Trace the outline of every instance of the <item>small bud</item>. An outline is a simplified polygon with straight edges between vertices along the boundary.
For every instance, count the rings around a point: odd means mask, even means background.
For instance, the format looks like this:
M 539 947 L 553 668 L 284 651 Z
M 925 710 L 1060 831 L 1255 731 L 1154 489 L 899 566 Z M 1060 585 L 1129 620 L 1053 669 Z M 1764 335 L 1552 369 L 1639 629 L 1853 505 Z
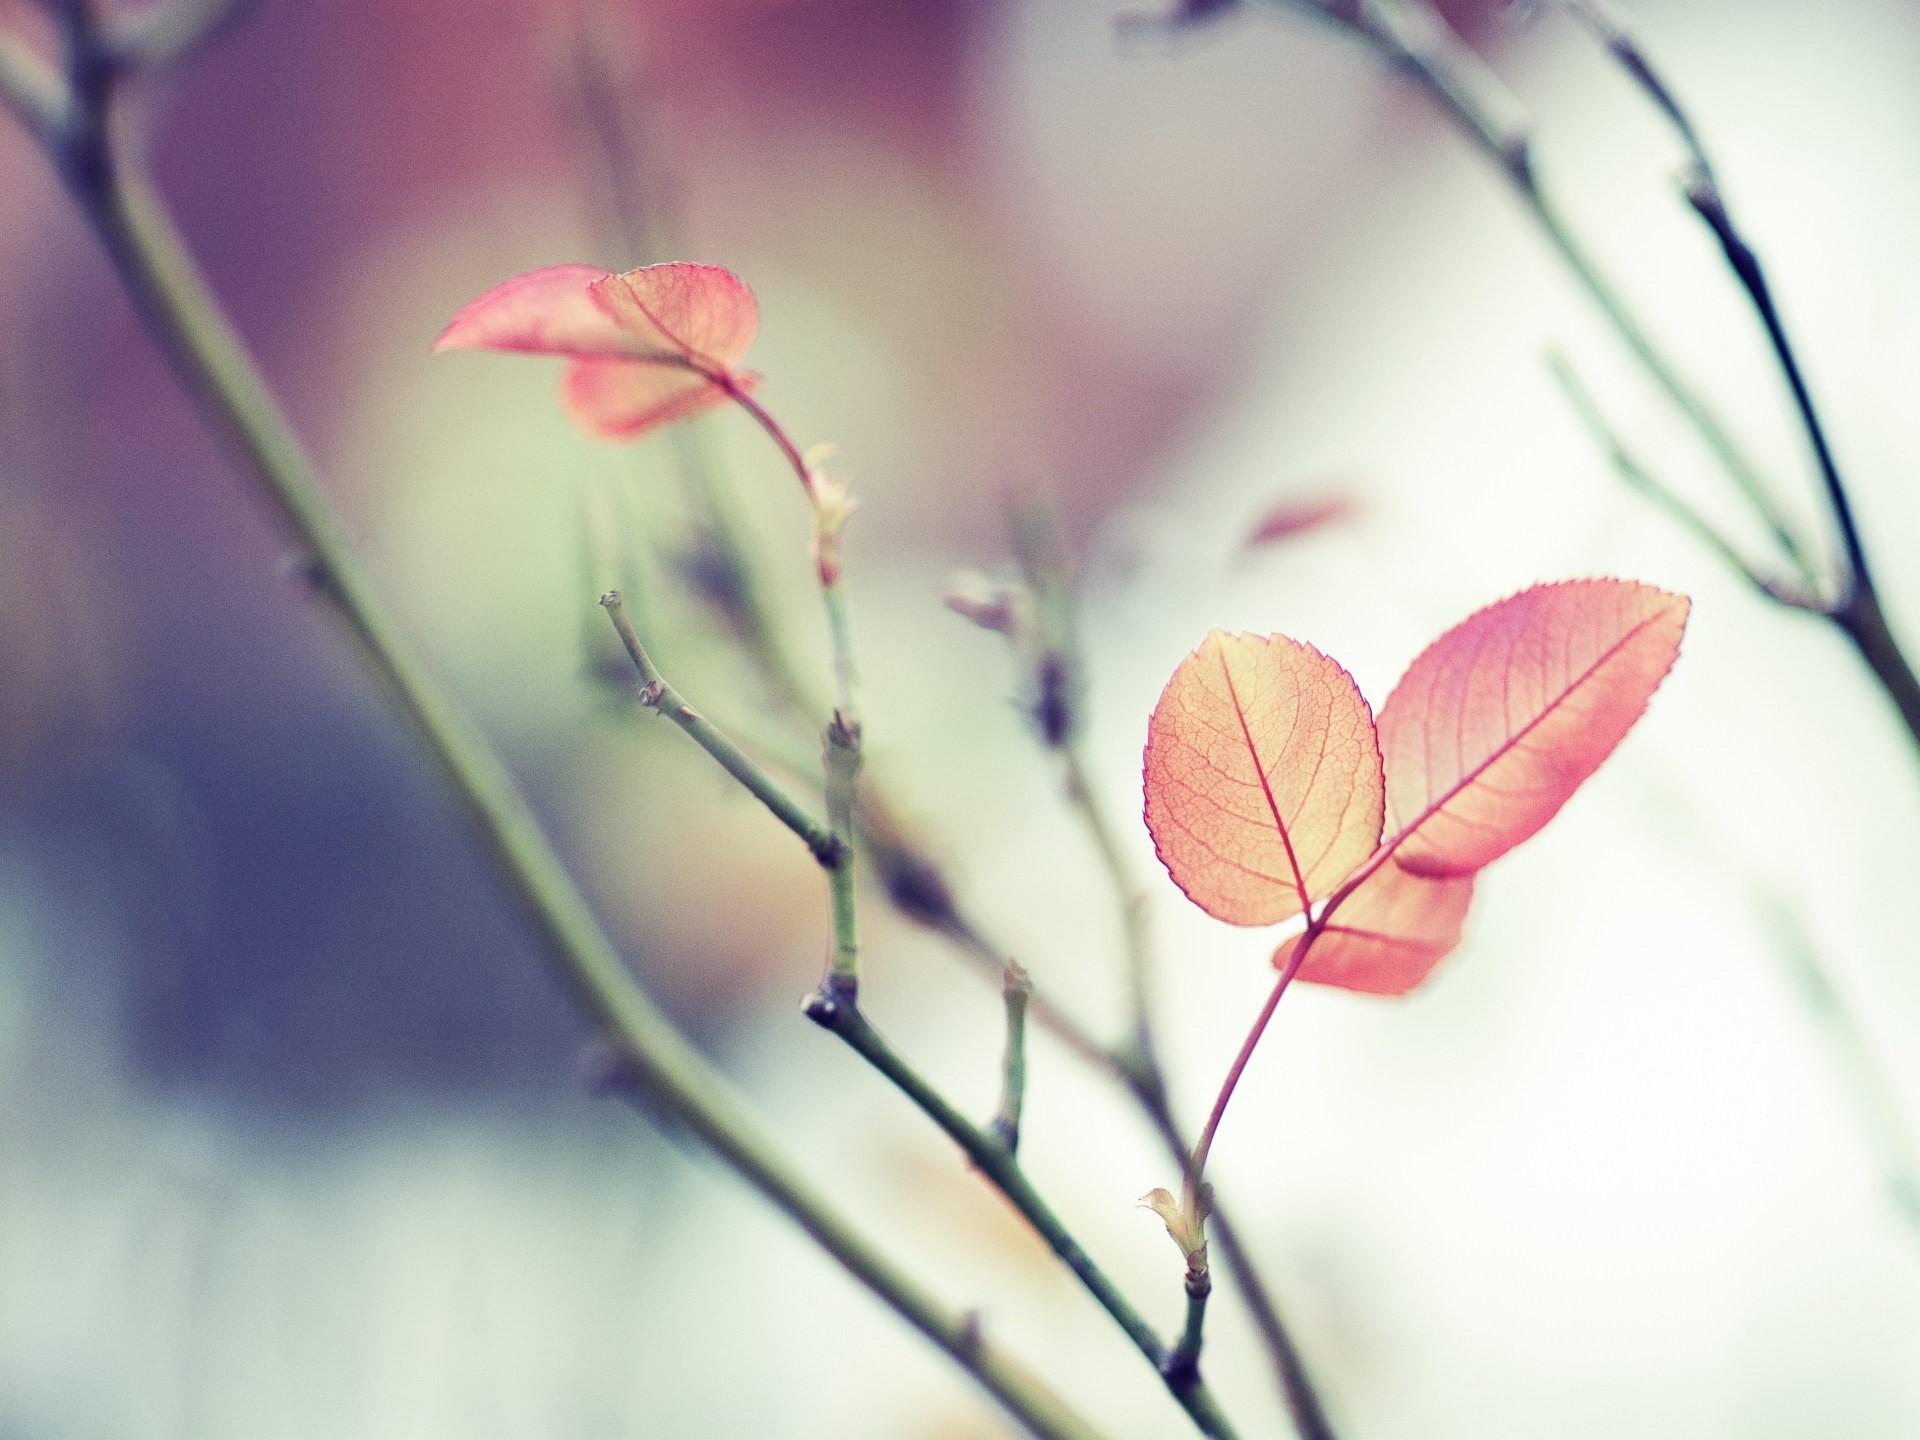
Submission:
M 1021 628 L 1031 605 L 1030 593 L 1022 583 L 996 581 L 977 571 L 967 570 L 955 573 L 943 601 L 947 608 L 980 627 L 1013 638 Z
M 1196 1273 L 1205 1271 L 1207 1244 L 1205 1222 L 1212 1209 L 1212 1186 L 1202 1184 L 1192 1212 L 1164 1188 L 1156 1188 L 1140 1199 L 1139 1206 L 1152 1210 L 1160 1217 L 1191 1271 Z

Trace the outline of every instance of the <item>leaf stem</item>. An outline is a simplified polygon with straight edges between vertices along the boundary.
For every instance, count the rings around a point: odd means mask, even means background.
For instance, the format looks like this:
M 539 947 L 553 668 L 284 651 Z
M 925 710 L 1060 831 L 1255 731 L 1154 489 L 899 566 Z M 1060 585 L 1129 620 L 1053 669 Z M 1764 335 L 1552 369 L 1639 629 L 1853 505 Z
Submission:
M 1096 1432 L 1020 1364 L 983 1339 L 976 1325 L 940 1304 L 877 1249 L 792 1167 L 726 1079 L 692 1048 L 635 983 L 490 744 L 418 659 L 380 594 L 279 407 L 199 274 L 169 217 L 107 138 L 109 89 L 74 86 L 59 132 L 42 137 L 74 199 L 91 223 L 155 340 L 210 423 L 221 433 L 273 512 L 306 551 L 309 573 L 459 801 L 496 869 L 518 897 L 548 959 L 591 1020 L 614 1042 L 636 1087 L 833 1256 L 846 1271 L 966 1371 L 1028 1432 L 1055 1440 L 1094 1440 Z M 84 18 L 68 34 L 74 74 L 101 63 L 100 38 Z
M 1191 1154 L 1184 1183 L 1190 1208 L 1199 1197 L 1211 1148 L 1233 1094 L 1280 1001 L 1292 982 L 1319 931 L 1321 921 L 1309 925 L 1305 936 L 1281 971 L 1275 984 L 1229 1068 Z

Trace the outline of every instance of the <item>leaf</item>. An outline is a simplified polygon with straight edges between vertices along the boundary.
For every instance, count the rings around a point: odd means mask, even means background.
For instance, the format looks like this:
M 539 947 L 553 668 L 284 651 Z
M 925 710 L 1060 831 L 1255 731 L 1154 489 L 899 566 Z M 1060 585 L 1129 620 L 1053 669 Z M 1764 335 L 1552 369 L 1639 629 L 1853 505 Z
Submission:
M 1415 989 L 1458 944 L 1474 887 L 1473 876 L 1422 878 L 1388 859 L 1333 911 L 1333 917 L 1305 955 L 1296 976 L 1300 980 L 1375 994 L 1399 995 Z M 1282 943 L 1272 958 L 1276 969 L 1286 968 L 1305 936 L 1295 936 Z
M 1152 714 L 1144 761 L 1146 820 L 1159 856 L 1175 883 L 1203 910 L 1231 924 L 1264 925 L 1287 919 L 1330 891 L 1373 851 L 1381 831 L 1384 785 L 1371 713 L 1347 672 L 1315 649 L 1282 636 L 1230 635 L 1215 630 L 1176 669 Z
M 1356 513 L 1356 503 L 1350 495 L 1331 493 L 1308 498 L 1291 498 L 1275 504 L 1262 514 L 1244 542 L 1245 548 L 1252 549 L 1275 544 L 1351 518 Z
M 729 404 L 733 393 L 697 371 L 676 366 L 618 359 L 589 358 L 575 361 L 563 379 L 563 399 L 570 415 L 586 430 L 608 440 L 631 440 L 651 430 Z M 759 378 L 747 372 L 732 376 L 734 389 L 751 392 Z
M 621 355 L 630 352 L 634 340 L 594 298 L 591 285 L 610 276 L 608 271 L 581 264 L 566 264 L 533 271 L 497 285 L 463 307 L 433 344 L 433 353 L 459 349 L 497 350 L 576 357 Z
M 589 288 L 593 300 L 628 336 L 634 349 L 624 352 L 631 359 L 656 359 L 688 364 L 714 375 L 730 372 L 746 354 L 758 330 L 757 302 L 747 285 L 722 267 L 687 263 L 671 263 L 648 266 L 595 280 Z
M 605 438 L 632 439 L 652 429 L 728 403 L 739 392 L 750 390 L 758 378 L 737 368 L 758 330 L 757 303 L 746 284 L 721 267 L 671 262 L 616 274 L 584 265 L 562 265 L 532 272 L 496 286 L 463 308 L 435 343 L 434 350 L 485 349 L 568 356 L 574 360 L 563 381 L 563 398 L 572 417 L 587 430 Z
M 1396 861 L 1415 873 L 1432 876 L 1470 874 L 1538 831 L 1625 736 L 1674 662 L 1690 606 L 1686 598 L 1633 582 L 1603 579 L 1537 586 L 1486 608 L 1442 636 L 1415 660 L 1382 709 L 1378 729 L 1386 767 L 1389 826 Z

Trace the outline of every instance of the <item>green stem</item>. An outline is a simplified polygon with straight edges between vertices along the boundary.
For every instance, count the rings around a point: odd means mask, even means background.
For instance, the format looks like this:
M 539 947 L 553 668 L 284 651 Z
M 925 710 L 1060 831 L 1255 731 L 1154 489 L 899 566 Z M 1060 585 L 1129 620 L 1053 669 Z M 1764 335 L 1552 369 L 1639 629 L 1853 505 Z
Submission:
M 621 593 L 610 590 L 599 599 L 643 681 L 639 697 L 643 705 L 665 717 L 690 737 L 804 843 L 822 865 L 833 865 L 843 850 L 828 826 L 817 820 L 785 792 L 771 776 L 720 729 L 686 702 L 683 696 L 664 678 L 645 648 L 627 612 Z
M 1031 981 L 1023 967 L 1009 961 L 1003 983 L 1006 1025 L 1002 1072 L 1002 1100 L 991 1127 L 992 1133 L 1011 1158 L 1017 1155 L 1026 1084 L 1026 1018 L 1032 990 Z
M 907 1097 L 960 1147 L 974 1167 L 1025 1217 L 1056 1257 L 1075 1275 L 1155 1368 L 1162 1367 L 1167 1353 L 1159 1337 L 1043 1199 L 1009 1150 L 958 1110 L 893 1048 L 861 1011 L 850 988 L 838 985 L 832 977 L 807 1004 L 808 1018 L 837 1035 Z M 1207 1387 L 1197 1384 L 1184 1391 L 1168 1387 L 1202 1433 L 1217 1440 L 1232 1440 L 1234 1433 Z
M 205 414 L 227 441 L 269 505 L 307 553 L 311 575 L 459 800 L 496 868 L 517 895 L 550 961 L 583 1008 L 618 1047 L 634 1085 L 807 1233 L 855 1278 L 967 1372 L 1033 1435 L 1086 1440 L 1096 1433 L 1023 1367 L 982 1339 L 977 1326 L 940 1304 L 882 1254 L 791 1166 L 728 1082 L 674 1028 L 633 980 L 490 744 L 422 665 L 379 594 L 284 416 L 204 283 L 170 220 L 137 175 L 125 168 L 107 142 L 104 111 L 82 110 L 52 148 L 69 189 L 92 225 L 152 334 Z
M 1315 1382 L 1251 1254 L 1216 1195 L 1207 1221 L 1210 1247 L 1218 1249 L 1260 1333 L 1299 1440 L 1338 1440 Z M 1152 1085 L 1134 1084 L 1133 1091 L 1175 1163 L 1184 1169 L 1188 1166 L 1192 1148 L 1180 1130 L 1157 1074 Z
M 1186 1278 L 1187 1310 L 1181 1337 L 1163 1365 L 1163 1371 L 1169 1384 L 1177 1387 L 1196 1384 L 1200 1374 L 1199 1363 L 1204 1337 L 1204 1325 L 1211 1289 L 1210 1276 L 1203 1259 L 1189 1266 Z
M 859 728 L 847 710 L 836 710 L 825 730 L 825 795 L 829 827 L 838 850 L 837 861 L 828 868 L 833 922 L 834 946 L 830 966 L 832 976 L 850 983 L 857 981 L 859 953 L 857 902 L 855 879 L 854 816 L 857 777 L 862 759 Z

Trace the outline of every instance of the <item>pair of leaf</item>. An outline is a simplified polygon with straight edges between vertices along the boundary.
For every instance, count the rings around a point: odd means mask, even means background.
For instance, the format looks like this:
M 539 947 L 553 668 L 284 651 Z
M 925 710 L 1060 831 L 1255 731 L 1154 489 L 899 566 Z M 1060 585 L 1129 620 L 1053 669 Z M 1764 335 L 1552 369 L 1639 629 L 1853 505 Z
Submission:
M 1348 673 L 1316 649 L 1284 637 L 1212 633 L 1175 671 L 1152 715 L 1144 764 L 1146 819 L 1161 860 L 1180 889 L 1211 915 L 1238 925 L 1271 925 L 1324 906 L 1309 931 L 1280 945 L 1275 965 L 1299 964 L 1298 978 L 1386 995 L 1411 991 L 1458 942 L 1477 871 L 1540 829 L 1631 729 L 1675 659 L 1688 611 L 1688 600 L 1639 583 L 1602 579 L 1538 586 L 1492 605 L 1446 633 L 1416 659 L 1375 719 Z
M 758 330 L 757 304 L 747 285 L 722 267 L 671 262 L 616 274 L 578 263 L 548 267 L 502 282 L 461 309 L 435 343 L 434 350 L 479 349 L 561 356 L 571 359 L 563 381 L 563 399 L 570 414 L 587 431 L 608 439 L 631 440 L 660 427 L 725 404 L 757 383 L 758 376 L 738 369 Z

